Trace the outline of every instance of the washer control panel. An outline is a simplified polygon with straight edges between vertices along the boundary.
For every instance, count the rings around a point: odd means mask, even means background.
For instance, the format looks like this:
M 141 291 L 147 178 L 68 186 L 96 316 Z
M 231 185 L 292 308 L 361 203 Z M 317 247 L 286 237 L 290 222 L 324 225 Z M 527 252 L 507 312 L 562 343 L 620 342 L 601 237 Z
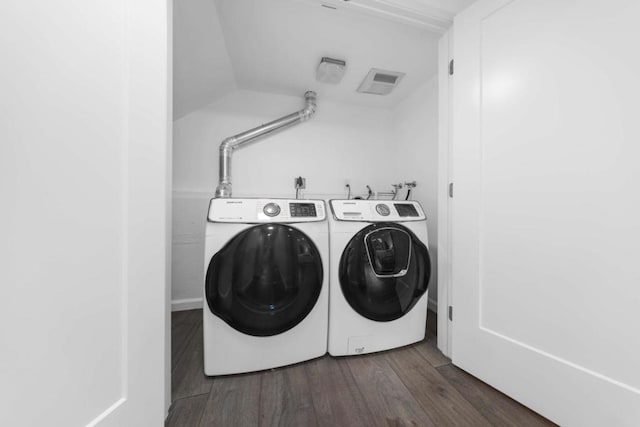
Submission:
M 286 223 L 309 222 L 322 221 L 326 219 L 325 202 L 321 200 L 275 199 L 244 199 L 219 198 L 211 200 L 207 220 L 211 222 L 244 223 L 266 223 L 273 222 Z
M 383 222 L 388 221 L 395 222 L 416 221 L 427 220 L 426 216 L 420 204 L 415 201 L 401 201 L 361 200 L 351 199 L 353 200 L 332 200 L 329 202 L 334 218 L 339 221 L 352 221 Z

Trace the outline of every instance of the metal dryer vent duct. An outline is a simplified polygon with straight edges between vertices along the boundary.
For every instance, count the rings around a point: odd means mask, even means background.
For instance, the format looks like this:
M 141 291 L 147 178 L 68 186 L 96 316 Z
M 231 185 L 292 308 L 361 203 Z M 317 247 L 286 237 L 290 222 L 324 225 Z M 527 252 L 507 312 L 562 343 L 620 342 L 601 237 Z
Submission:
M 260 126 L 224 139 L 220 145 L 219 154 L 219 183 L 214 194 L 216 198 L 228 198 L 232 195 L 231 172 L 231 157 L 234 150 L 248 144 L 261 137 L 310 119 L 315 114 L 317 94 L 312 91 L 307 91 L 304 95 L 306 106 L 301 110 Z

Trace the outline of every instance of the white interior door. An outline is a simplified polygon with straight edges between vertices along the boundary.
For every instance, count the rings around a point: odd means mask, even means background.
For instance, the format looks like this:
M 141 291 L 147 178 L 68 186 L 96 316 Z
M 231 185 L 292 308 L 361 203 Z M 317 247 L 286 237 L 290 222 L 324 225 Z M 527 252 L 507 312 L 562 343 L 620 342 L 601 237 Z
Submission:
M 453 362 L 559 424 L 570 426 L 640 426 L 640 167 L 640 120 L 638 104 L 640 97 L 640 57 L 638 53 L 640 1 L 480 0 L 454 20 L 453 174 L 455 185 L 453 204 Z
M 101 2 L 78 0 L 3 0 L 0 5 L 0 94 L 0 286 L 3 304 L 0 314 L 0 424 L 8 426 L 161 426 L 164 422 L 168 381 L 168 249 L 170 161 L 169 124 L 170 115 L 170 3 L 150 0 L 120 0 Z

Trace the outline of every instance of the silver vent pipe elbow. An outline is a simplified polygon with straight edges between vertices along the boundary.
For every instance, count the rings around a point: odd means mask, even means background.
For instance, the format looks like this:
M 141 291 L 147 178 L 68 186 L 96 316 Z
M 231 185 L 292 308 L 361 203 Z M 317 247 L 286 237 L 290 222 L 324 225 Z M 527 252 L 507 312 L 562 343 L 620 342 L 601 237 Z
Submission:
M 317 105 L 317 94 L 312 91 L 308 91 L 304 93 L 305 101 L 305 108 L 304 108 L 298 112 L 301 121 L 305 121 L 310 119 L 315 114 Z
M 315 113 L 317 96 L 315 92 L 311 91 L 307 91 L 304 96 L 305 98 L 305 107 L 301 110 L 260 126 L 224 139 L 220 145 L 219 152 L 219 183 L 214 194 L 216 198 L 230 198 L 232 194 L 231 173 L 231 158 L 234 150 L 256 140 L 261 137 L 310 119 Z

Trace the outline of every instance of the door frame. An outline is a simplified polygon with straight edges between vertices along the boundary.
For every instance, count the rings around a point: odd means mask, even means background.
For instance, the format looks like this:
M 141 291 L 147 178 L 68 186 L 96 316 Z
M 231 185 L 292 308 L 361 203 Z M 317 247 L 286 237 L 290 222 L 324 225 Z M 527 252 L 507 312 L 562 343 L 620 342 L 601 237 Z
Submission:
M 122 125 L 125 130 L 123 145 L 123 184 L 124 202 L 122 207 L 125 220 L 124 233 L 122 293 L 122 316 L 120 320 L 122 335 L 122 362 L 120 398 L 87 425 L 95 426 L 144 425 L 163 423 L 167 416 L 171 401 L 171 313 L 170 306 L 171 282 L 172 106 L 172 30 L 173 14 L 172 1 L 133 0 L 126 3 L 123 37 L 126 58 L 122 76 L 126 89 L 123 101 L 126 109 Z
M 445 356 L 452 357 L 452 319 L 449 314 L 452 309 L 452 252 L 452 228 L 451 217 L 452 211 L 450 191 L 452 168 L 451 143 L 452 81 L 449 71 L 449 63 L 452 57 L 453 26 L 440 37 L 438 48 L 438 187 L 438 213 L 437 218 L 438 242 L 437 313 L 437 346 Z
M 128 235 L 128 312 L 135 312 L 142 304 L 154 306 L 153 318 L 163 326 L 159 329 L 151 318 L 139 319 L 138 324 L 128 324 L 128 376 L 133 375 L 132 368 L 144 371 L 135 379 L 141 382 L 143 376 L 147 383 L 154 384 L 150 379 L 161 374 L 156 369 L 162 369 L 162 387 L 151 394 L 151 387 L 141 388 L 139 384 L 129 386 L 128 396 L 138 406 L 141 401 L 163 411 L 163 420 L 167 417 L 171 402 L 171 312 L 170 308 L 171 284 L 172 172 L 173 38 L 173 1 L 136 0 L 128 3 L 129 15 L 127 32 L 129 47 L 129 68 L 127 77 L 129 81 L 128 150 L 128 229 L 136 231 Z M 162 344 L 153 351 L 158 353 L 159 363 L 149 368 L 143 368 L 147 362 L 143 360 L 147 352 L 137 351 L 145 347 L 141 338 L 149 333 L 158 334 Z M 165 288 L 157 287 L 158 283 L 163 283 Z

